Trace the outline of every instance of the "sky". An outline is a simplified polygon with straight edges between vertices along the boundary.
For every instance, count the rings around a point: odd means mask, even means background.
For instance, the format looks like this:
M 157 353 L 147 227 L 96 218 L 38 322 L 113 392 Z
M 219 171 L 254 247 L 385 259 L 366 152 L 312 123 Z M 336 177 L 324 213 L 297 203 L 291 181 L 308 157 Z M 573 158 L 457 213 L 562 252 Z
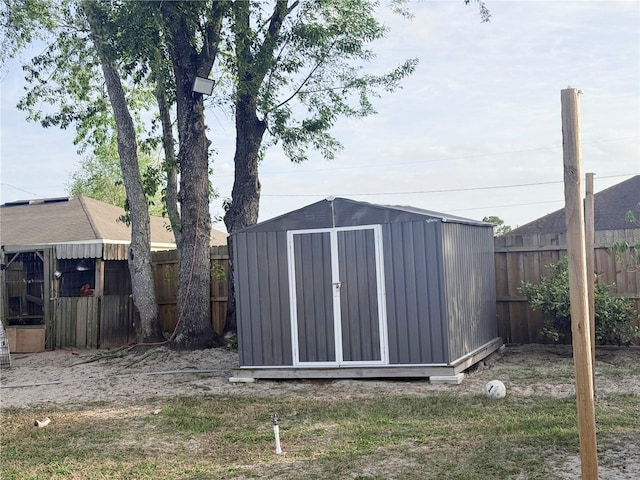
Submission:
M 463 1 L 411 1 L 412 21 L 382 12 L 389 31 L 387 38 L 373 45 L 378 55 L 368 68 L 380 73 L 411 57 L 420 59 L 415 73 L 404 81 L 402 89 L 375 100 L 377 115 L 362 119 L 341 119 L 331 133 L 345 146 L 331 162 L 314 153 L 304 164 L 291 164 L 277 147 L 268 150 L 259 168 L 262 187 L 259 222 L 332 196 L 387 205 L 405 205 L 475 219 L 496 215 L 513 227 L 525 224 L 564 206 L 560 91 L 570 86 L 580 90 L 580 119 L 583 172 L 594 172 L 596 193 L 640 173 L 640 1 L 485 1 L 492 14 L 490 23 L 481 23 L 476 4 L 465 6 Z M 0 82 L 0 202 L 67 196 L 69 179 L 80 164 L 72 130 L 46 129 L 25 119 L 26 115 L 15 108 L 26 84 L 19 63 L 8 63 Z M 211 180 L 221 196 L 210 204 L 212 216 L 222 214 L 222 199 L 231 195 L 233 176 L 234 121 L 224 112 L 210 108 L 206 112 L 210 140 L 216 149 Z M 224 223 L 214 220 L 213 227 L 224 231 Z

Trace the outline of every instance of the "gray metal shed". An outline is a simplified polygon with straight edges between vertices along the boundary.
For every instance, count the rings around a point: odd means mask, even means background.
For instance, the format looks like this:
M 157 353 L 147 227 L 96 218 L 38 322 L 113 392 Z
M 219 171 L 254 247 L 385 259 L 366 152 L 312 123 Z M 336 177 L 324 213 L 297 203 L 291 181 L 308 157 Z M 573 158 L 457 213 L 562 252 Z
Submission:
M 444 377 L 459 381 L 461 372 L 497 349 L 502 344 L 497 332 L 492 225 L 472 220 L 404 206 L 383 206 L 341 198 L 330 198 L 239 231 L 230 238 L 233 251 L 240 365 L 238 375 L 260 378 L 367 377 Z

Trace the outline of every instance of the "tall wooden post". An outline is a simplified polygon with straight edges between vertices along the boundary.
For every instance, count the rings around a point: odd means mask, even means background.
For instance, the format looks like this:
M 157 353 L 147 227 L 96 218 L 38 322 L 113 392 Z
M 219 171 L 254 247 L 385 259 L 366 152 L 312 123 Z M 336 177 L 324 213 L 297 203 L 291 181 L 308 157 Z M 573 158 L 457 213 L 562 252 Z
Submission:
M 591 357 L 591 348 L 587 283 L 584 220 L 581 189 L 582 169 L 581 160 L 578 92 L 570 87 L 561 91 L 565 207 L 567 234 L 568 267 L 570 291 L 572 337 L 576 382 L 576 397 L 582 476 L 582 480 L 597 480 L 598 474 L 593 377 L 593 367 Z
M 589 318 L 591 349 L 591 356 L 593 371 L 593 387 L 595 396 L 595 297 L 595 260 L 594 256 L 595 230 L 594 206 L 595 201 L 594 196 L 594 173 L 586 173 L 586 179 L 585 210 L 585 237 L 586 257 L 587 279 L 588 296 Z

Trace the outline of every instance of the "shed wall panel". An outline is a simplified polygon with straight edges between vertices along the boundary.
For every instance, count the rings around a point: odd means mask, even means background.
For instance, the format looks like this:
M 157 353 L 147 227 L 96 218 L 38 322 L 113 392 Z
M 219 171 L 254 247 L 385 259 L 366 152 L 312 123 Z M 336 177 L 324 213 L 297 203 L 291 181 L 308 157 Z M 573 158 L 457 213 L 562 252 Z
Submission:
M 233 236 L 230 243 L 234 253 L 234 277 L 236 293 L 236 307 L 238 326 L 238 341 L 240 361 L 240 366 L 263 366 L 292 365 L 291 334 L 288 277 L 286 232 L 253 232 L 251 233 L 239 233 Z
M 383 232 L 387 318 L 389 345 L 389 360 L 391 364 L 416 364 L 445 363 L 447 359 L 446 326 L 446 318 L 441 287 L 442 269 L 440 242 L 440 222 L 414 222 L 387 224 L 382 226 Z
M 380 361 L 382 357 L 380 349 L 380 316 L 378 310 L 375 232 L 371 229 L 364 230 L 350 230 L 337 232 L 338 246 L 341 310 L 342 341 L 343 361 Z
M 332 275 L 330 234 L 326 232 L 294 235 L 294 252 L 296 299 L 296 311 L 297 321 L 299 358 L 300 362 L 332 362 L 336 360 L 333 300 L 332 293 Z
M 495 266 L 493 248 L 493 230 L 489 227 L 477 227 L 459 224 L 443 224 L 443 245 L 444 273 L 448 319 L 450 361 L 453 361 L 471 352 L 497 337 Z

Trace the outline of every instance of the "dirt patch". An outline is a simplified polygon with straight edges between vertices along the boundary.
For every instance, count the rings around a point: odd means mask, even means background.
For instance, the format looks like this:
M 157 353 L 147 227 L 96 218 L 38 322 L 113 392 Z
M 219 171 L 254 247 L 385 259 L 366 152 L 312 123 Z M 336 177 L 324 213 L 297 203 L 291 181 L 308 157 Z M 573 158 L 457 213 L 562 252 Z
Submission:
M 127 350 L 81 351 L 63 350 L 27 355 L 12 355 L 12 368 L 0 370 L 0 399 L 3 408 L 14 407 L 20 408 L 51 405 L 61 406 L 93 401 L 101 401 L 119 404 L 151 398 L 163 398 L 183 395 L 220 394 L 270 395 L 274 394 L 324 396 L 347 398 L 361 396 L 387 394 L 421 395 L 431 391 L 447 391 L 458 394 L 482 394 L 486 382 L 494 378 L 505 382 L 508 394 L 521 397 L 543 396 L 564 397 L 575 395 L 574 370 L 571 348 L 566 346 L 524 345 L 503 348 L 467 371 L 462 385 L 431 385 L 426 379 L 398 380 L 273 381 L 261 380 L 253 384 L 232 384 L 228 382 L 238 364 L 237 352 L 224 349 L 214 349 L 189 352 L 177 352 L 164 347 L 142 352 Z M 640 395 L 640 347 L 618 348 L 603 348 L 598 350 L 596 360 L 596 389 L 599 397 L 611 393 L 625 393 Z

